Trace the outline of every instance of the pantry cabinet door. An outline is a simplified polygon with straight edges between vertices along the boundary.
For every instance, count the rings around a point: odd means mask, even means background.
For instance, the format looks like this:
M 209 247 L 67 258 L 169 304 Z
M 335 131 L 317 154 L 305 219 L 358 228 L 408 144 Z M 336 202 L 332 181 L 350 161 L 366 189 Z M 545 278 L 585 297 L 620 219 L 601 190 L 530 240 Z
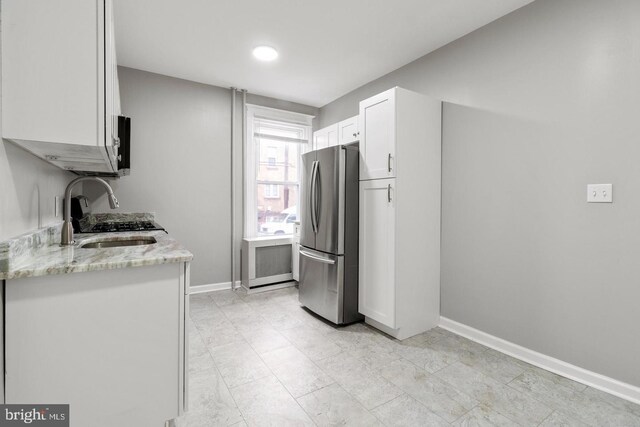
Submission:
M 395 273 L 395 179 L 360 181 L 359 266 L 359 312 L 366 316 L 379 322 L 390 328 L 396 328 Z
M 360 169 L 360 179 L 364 180 L 397 177 L 395 168 L 396 158 L 396 123 L 395 110 L 396 90 L 392 89 L 360 102 L 360 113 L 359 117 L 361 162 Z

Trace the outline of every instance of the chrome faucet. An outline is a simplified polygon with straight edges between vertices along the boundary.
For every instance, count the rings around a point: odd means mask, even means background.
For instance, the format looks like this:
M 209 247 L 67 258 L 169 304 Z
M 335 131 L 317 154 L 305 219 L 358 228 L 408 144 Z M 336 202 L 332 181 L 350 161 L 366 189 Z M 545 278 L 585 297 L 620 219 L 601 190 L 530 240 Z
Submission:
M 79 177 L 70 182 L 66 188 L 64 199 L 65 208 L 64 215 L 64 222 L 62 227 L 61 242 L 61 246 L 68 246 L 74 244 L 73 233 L 73 227 L 71 219 L 71 191 L 73 186 L 78 182 L 90 180 L 101 183 L 107 189 L 109 205 L 111 209 L 115 209 L 120 206 L 108 182 L 101 178 L 88 176 L 86 177 Z

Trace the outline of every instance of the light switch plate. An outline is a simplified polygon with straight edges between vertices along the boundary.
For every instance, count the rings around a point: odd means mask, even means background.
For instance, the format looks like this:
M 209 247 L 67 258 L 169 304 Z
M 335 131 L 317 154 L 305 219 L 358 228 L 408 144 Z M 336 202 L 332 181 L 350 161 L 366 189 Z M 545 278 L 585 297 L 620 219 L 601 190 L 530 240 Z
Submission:
M 589 184 L 587 187 L 587 202 L 592 203 L 612 203 L 612 184 Z

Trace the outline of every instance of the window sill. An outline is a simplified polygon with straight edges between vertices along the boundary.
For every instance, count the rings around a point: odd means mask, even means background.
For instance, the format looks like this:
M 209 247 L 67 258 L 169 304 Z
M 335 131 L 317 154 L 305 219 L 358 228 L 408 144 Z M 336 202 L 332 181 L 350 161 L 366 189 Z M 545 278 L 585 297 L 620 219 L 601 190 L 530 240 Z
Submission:
M 268 246 L 281 244 L 292 243 L 293 241 L 293 235 L 289 234 L 289 235 L 268 236 L 250 237 L 246 237 L 242 239 L 256 247 L 264 246 Z

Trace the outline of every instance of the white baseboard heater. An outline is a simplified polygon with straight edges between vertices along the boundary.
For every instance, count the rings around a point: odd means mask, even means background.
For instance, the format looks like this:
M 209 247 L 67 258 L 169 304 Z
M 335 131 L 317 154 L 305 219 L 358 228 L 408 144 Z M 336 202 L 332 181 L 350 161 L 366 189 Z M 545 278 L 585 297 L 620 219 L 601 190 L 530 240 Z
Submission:
M 244 238 L 242 245 L 242 275 L 241 273 L 242 284 L 249 292 L 264 288 L 268 288 L 272 289 L 272 285 L 281 284 L 285 282 L 291 282 L 293 279 L 292 268 L 292 236 L 280 237 L 266 236 L 268 237 Z

